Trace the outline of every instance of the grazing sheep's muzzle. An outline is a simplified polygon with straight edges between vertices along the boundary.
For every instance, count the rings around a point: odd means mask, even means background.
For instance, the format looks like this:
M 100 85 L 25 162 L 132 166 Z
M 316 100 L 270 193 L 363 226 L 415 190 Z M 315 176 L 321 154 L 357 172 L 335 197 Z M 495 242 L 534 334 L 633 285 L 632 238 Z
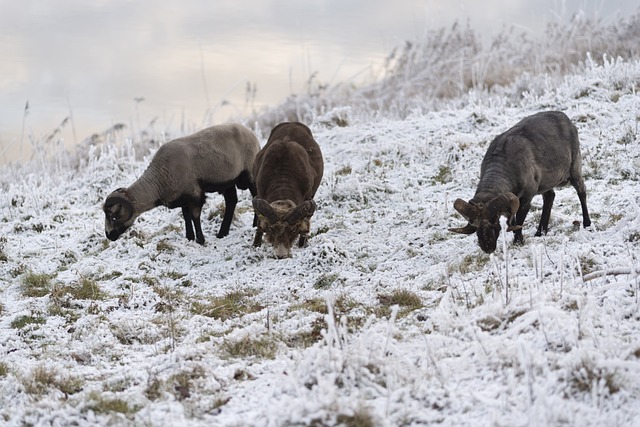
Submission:
M 495 252 L 497 245 L 497 241 L 488 241 L 490 242 L 479 240 L 479 245 L 482 251 L 488 254 Z
M 274 250 L 275 254 L 278 259 L 289 258 L 291 255 L 290 249 L 288 248 L 284 245 L 276 245 L 275 247 L 274 245 Z
M 107 238 L 112 241 L 115 241 L 120 237 L 121 233 L 120 233 L 116 230 L 111 230 L 113 231 L 105 232 Z

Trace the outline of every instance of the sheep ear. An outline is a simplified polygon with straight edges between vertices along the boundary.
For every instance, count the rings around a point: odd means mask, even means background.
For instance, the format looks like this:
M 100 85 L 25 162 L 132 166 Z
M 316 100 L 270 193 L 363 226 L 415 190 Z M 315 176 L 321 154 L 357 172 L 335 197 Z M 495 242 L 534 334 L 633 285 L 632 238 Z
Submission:
M 105 207 L 105 213 L 111 221 L 116 222 L 122 222 L 126 221 L 131 217 L 133 212 L 129 205 L 125 204 L 116 203 Z

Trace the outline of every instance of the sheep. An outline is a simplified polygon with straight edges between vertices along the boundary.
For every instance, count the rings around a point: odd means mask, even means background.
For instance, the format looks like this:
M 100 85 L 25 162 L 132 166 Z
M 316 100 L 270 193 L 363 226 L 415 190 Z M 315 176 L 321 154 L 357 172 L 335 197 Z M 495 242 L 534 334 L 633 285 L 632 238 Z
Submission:
M 585 228 L 591 225 L 586 200 L 586 187 L 582 176 L 580 146 L 576 128 L 564 113 L 557 111 L 549 111 L 535 114 L 525 118 L 492 141 L 482 161 L 480 178 L 474 197 L 468 202 L 458 198 L 453 206 L 469 223 L 463 228 L 449 228 L 451 232 L 466 234 L 477 232 L 479 246 L 486 253 L 494 253 L 500 231 L 499 216 L 504 214 L 508 219 L 507 231 L 514 231 L 514 244 L 523 244 L 522 227 L 533 197 L 537 194 L 542 194 L 543 204 L 541 219 L 535 237 L 547 233 L 551 209 L 555 195 L 554 188 L 563 186 L 570 182 L 577 192 L 582 208 L 583 224 Z
M 254 238 L 253 247 L 259 247 L 262 243 L 262 236 L 265 232 L 267 241 L 272 244 L 277 258 L 290 257 L 294 241 L 299 235 L 298 246 L 302 247 L 307 244 L 310 228 L 310 219 L 316 208 L 314 197 L 322 179 L 324 167 L 322 153 L 309 128 L 304 124 L 297 122 L 285 122 L 277 125 L 273 128 L 266 144 L 256 156 L 253 169 L 257 190 L 257 196 L 253 198 L 253 205 L 258 218 L 257 230 Z
M 221 238 L 228 235 L 237 200 L 236 187 L 243 190 L 249 189 L 252 196 L 257 195 L 251 169 L 255 157 L 260 148 L 257 138 L 250 130 L 239 124 L 225 124 L 207 128 L 191 135 L 173 140 L 161 146 L 152 159 L 148 167 L 139 179 L 127 188 L 118 188 L 107 197 L 103 206 L 105 217 L 105 232 L 108 239 L 114 241 L 128 229 L 139 215 L 158 206 L 165 206 L 171 209 L 181 207 L 185 223 L 187 240 L 194 240 L 194 225 L 196 242 L 203 245 L 205 241 L 201 227 L 200 216 L 205 200 L 205 193 L 216 192 L 223 194 L 225 203 L 224 217 L 217 237 Z

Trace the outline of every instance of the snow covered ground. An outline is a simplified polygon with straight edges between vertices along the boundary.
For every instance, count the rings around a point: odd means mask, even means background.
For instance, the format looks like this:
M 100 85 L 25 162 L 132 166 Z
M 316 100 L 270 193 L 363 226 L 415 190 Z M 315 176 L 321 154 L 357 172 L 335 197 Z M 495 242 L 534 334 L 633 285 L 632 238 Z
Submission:
M 496 98 L 471 98 L 464 108 L 425 113 L 418 111 L 403 120 L 383 118 L 330 129 L 321 119 L 311 125 L 325 156 L 325 176 L 316 198 L 319 207 L 312 221 L 312 236 L 308 248 L 294 248 L 292 259 L 277 260 L 268 246 L 254 249 L 250 195 L 243 191 L 229 237 L 219 240 L 214 237 L 221 219 L 222 197 L 211 194 L 203 212 L 206 247 L 186 240 L 180 211 L 161 208 L 143 214 L 129 231 L 115 243 L 105 240 L 101 203 L 114 188 L 129 185 L 145 168 L 149 159 L 137 160 L 130 144 L 98 146 L 75 168 L 62 163 L 2 167 L 0 180 L 0 423 L 9 426 L 125 425 L 148 426 L 455 426 L 640 425 L 640 281 L 640 202 L 640 62 L 609 61 L 601 66 L 594 65 L 535 96 L 524 96 L 518 107 Z M 515 247 L 502 235 L 497 253 L 488 257 L 478 248 L 475 236 L 454 235 L 446 230 L 465 223 L 452 207 L 455 197 L 470 198 L 478 181 L 480 162 L 491 139 L 525 116 L 543 110 L 563 110 L 579 128 L 592 225 L 588 231 L 572 224 L 581 219 L 579 201 L 572 187 L 558 190 L 547 237 L 534 237 L 542 201 L 538 196 L 524 226 L 525 245 Z

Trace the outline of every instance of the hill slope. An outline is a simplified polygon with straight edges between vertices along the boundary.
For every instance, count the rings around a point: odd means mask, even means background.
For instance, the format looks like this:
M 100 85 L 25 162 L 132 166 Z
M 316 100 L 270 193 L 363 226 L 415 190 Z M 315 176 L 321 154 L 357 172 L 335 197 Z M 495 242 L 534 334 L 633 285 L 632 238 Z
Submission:
M 567 76 L 560 87 L 549 87 L 543 96 L 524 96 L 518 109 L 494 97 L 489 101 L 471 100 L 462 108 L 424 114 L 417 112 L 402 120 L 383 119 L 344 127 L 311 126 L 325 154 L 326 169 L 308 248 L 295 248 L 291 259 L 276 260 L 268 247 L 253 249 L 250 195 L 242 194 L 230 236 L 216 240 L 222 197 L 210 195 L 204 220 L 205 248 L 185 240 L 180 212 L 160 209 L 145 213 L 117 243 L 104 239 L 101 203 L 112 189 L 133 182 L 148 162 L 137 160 L 130 144 L 95 148 L 77 169 L 60 164 L 4 168 L 1 173 L 0 219 L 0 418 L 8 425 L 183 425 L 187 426 L 456 425 L 633 425 L 640 417 L 640 307 L 638 274 L 625 274 L 639 267 L 640 239 L 640 124 L 640 62 L 607 61 L 601 66 L 591 64 L 583 74 Z M 547 237 L 533 238 L 542 200 L 538 197 L 525 224 L 525 246 L 501 246 L 491 258 L 480 251 L 474 238 L 450 234 L 446 228 L 464 223 L 451 207 L 455 197 L 470 198 L 477 184 L 480 162 L 490 140 L 528 114 L 547 109 L 564 110 L 579 128 L 593 225 L 590 230 L 575 229 L 571 222 L 580 219 L 579 203 L 572 187 L 558 191 Z

